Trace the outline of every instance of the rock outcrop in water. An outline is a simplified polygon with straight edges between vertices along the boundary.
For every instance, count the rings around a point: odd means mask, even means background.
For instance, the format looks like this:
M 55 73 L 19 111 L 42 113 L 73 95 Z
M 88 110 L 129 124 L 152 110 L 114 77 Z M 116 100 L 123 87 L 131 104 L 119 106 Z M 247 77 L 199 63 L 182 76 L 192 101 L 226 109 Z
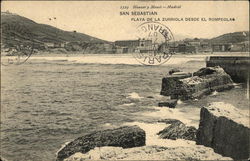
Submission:
M 130 148 L 134 147 L 143 146 L 145 145 L 145 131 L 140 128 L 137 126 L 125 126 L 115 129 L 111 129 L 100 131 L 85 135 L 76 139 L 68 144 L 57 153 L 57 161 L 61 161 L 66 158 L 78 152 L 85 153 L 89 152 L 90 150 L 95 148 L 97 147 L 110 146 L 126 148 Z
M 163 102 L 159 102 L 158 105 L 160 107 L 164 107 L 175 108 L 175 107 L 177 104 L 177 99 L 171 99 Z
M 198 71 L 194 73 L 192 75 L 188 73 L 177 72 L 162 79 L 162 84 L 161 95 L 170 96 L 172 100 L 173 99 L 183 99 L 181 100 L 193 99 L 201 97 L 204 95 L 209 94 L 214 91 L 222 91 L 224 90 L 233 88 L 233 82 L 231 78 L 222 68 L 218 67 L 205 67 L 207 68 L 202 68 Z
M 106 147 L 96 148 L 85 154 L 79 153 L 77 153 L 66 159 L 63 161 L 72 161 L 95 160 L 233 160 L 230 158 L 226 157 L 222 157 L 221 155 L 214 153 L 213 149 L 199 145 L 196 145 L 192 147 L 171 147 L 149 146 L 140 147 L 125 149 L 118 147 Z
M 176 68 L 174 68 L 170 70 L 169 73 L 171 76 L 173 73 L 180 72 L 182 71 Z
M 221 102 L 217 102 L 210 105 L 210 106 L 202 108 L 200 114 L 200 121 L 199 128 L 197 134 L 197 144 L 201 144 L 213 148 L 215 152 L 223 155 L 224 156 L 228 156 L 234 159 L 245 159 L 249 158 L 249 146 L 250 148 L 249 141 L 249 136 L 250 132 L 249 125 L 249 116 L 233 106 L 229 104 L 226 104 Z
M 196 139 L 196 135 L 197 129 L 195 127 L 191 126 L 187 126 L 180 121 L 178 120 L 168 120 L 170 121 L 164 120 L 166 121 L 160 121 L 163 122 L 168 123 L 168 121 L 171 125 L 167 127 L 158 133 L 159 137 L 165 139 L 173 139 L 171 140 L 182 139 L 191 140 L 195 141 Z

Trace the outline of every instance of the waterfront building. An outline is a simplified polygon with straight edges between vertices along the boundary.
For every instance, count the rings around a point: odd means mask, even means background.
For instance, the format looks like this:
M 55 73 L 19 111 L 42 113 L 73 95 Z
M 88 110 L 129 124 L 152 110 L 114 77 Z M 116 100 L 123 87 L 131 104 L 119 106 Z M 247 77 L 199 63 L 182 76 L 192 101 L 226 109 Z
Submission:
M 212 51 L 215 52 L 227 52 L 231 50 L 232 44 L 230 43 L 215 43 L 217 44 L 212 44 Z

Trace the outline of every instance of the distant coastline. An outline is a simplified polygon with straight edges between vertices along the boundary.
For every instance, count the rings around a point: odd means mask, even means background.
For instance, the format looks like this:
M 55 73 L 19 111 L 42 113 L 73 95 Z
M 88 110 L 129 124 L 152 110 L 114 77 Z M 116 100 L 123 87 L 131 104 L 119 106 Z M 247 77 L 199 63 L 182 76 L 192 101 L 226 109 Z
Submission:
M 2 24 L 3 24 L 2 39 L 2 53 L 8 51 L 10 55 L 18 50 L 18 46 L 30 46 L 34 45 L 34 49 L 36 53 L 43 52 L 49 52 L 63 54 L 73 53 L 104 54 L 126 54 L 134 52 L 138 49 L 141 40 L 119 40 L 112 42 L 107 41 L 103 40 L 75 31 L 64 31 L 54 27 L 47 25 L 37 23 L 27 18 L 12 13 L 6 12 L 1 12 Z M 249 52 L 249 31 L 240 31 L 242 32 L 227 33 L 210 39 L 200 38 L 195 38 L 183 37 L 182 39 L 178 39 L 173 42 L 169 44 L 169 48 L 176 53 L 182 53 L 186 54 L 195 53 L 227 52 Z M 150 40 L 144 40 L 148 41 L 146 48 L 150 48 L 154 45 L 151 43 L 153 42 L 149 43 Z M 19 35 L 20 31 L 27 33 L 24 35 Z M 11 33 L 16 33 L 15 39 Z M 15 19 L 15 23 L 11 20 Z

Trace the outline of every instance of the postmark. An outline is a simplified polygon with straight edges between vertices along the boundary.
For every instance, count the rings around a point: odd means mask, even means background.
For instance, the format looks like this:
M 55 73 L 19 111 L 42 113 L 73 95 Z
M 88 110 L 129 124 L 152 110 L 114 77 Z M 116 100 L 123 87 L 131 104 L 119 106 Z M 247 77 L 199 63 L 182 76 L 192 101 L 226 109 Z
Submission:
M 1 46 L 2 44 L 1 51 L 1 65 L 7 66 L 8 65 L 20 65 L 26 62 L 34 52 L 34 36 L 30 30 L 26 27 L 23 25 L 13 22 L 11 23 L 5 23 L 1 24 L 2 31 L 2 35 Z
M 168 27 L 158 22 L 145 22 L 137 27 L 137 33 L 136 33 L 139 43 L 139 44 L 135 51 L 133 55 L 136 60 L 145 65 L 160 65 L 167 62 L 170 59 L 174 52 L 173 48 L 174 46 L 174 37 L 172 33 Z

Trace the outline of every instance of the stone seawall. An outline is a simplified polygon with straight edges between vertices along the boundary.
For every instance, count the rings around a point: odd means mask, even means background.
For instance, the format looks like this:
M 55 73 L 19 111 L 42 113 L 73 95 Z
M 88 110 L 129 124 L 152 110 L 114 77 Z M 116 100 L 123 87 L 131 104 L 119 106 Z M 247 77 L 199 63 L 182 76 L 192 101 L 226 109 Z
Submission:
M 225 72 L 229 74 L 234 82 L 239 83 L 243 83 L 247 82 L 247 79 L 249 82 L 250 70 L 249 68 L 250 64 L 250 57 L 246 56 L 211 56 L 210 58 L 209 56 L 206 62 L 206 66 L 209 67 L 219 66 L 223 68 Z
M 243 112 L 240 110 L 229 104 L 226 104 L 222 102 L 216 102 L 208 106 L 201 109 L 200 117 L 200 121 L 199 128 L 197 134 L 197 139 L 196 143 L 199 145 L 204 145 L 213 148 L 215 152 L 223 155 L 224 156 L 230 157 L 237 160 L 240 159 L 249 159 L 250 150 L 249 137 L 250 132 L 249 123 L 249 118 L 248 114 Z

